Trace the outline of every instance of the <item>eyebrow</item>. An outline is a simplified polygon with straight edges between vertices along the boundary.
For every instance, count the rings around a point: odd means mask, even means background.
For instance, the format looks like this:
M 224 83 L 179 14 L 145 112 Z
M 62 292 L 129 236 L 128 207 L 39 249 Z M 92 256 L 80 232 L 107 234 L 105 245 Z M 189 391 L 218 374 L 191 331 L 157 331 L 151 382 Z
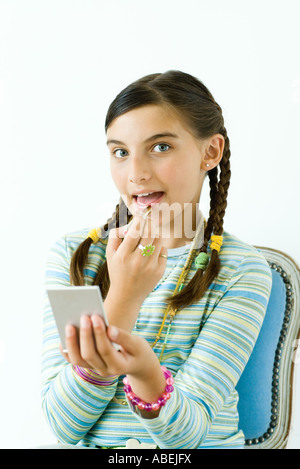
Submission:
M 167 137 L 175 138 L 179 138 L 178 135 L 169 132 L 165 132 L 163 133 L 159 133 L 152 136 L 146 139 L 143 143 L 147 143 L 152 141 L 155 140 Z M 107 145 L 112 144 L 127 145 L 123 142 L 118 140 L 113 139 L 109 139 L 108 141 L 107 139 Z

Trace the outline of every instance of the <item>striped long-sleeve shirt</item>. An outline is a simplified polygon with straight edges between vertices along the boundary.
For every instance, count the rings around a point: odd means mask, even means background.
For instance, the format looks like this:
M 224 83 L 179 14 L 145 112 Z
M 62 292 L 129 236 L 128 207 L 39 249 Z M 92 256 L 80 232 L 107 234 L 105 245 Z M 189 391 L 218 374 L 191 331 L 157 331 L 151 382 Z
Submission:
M 244 436 L 238 425 L 237 394 L 235 387 L 251 354 L 262 324 L 270 293 L 272 278 L 267 262 L 256 249 L 225 232 L 220 256 L 221 270 L 200 301 L 185 308 L 177 313 L 171 327 L 162 362 L 172 373 L 175 380 L 173 394 L 155 419 L 144 419 L 129 408 L 114 401 L 114 396 L 124 400 L 122 375 L 107 386 L 92 384 L 78 375 L 71 364 L 65 361 L 59 350 L 60 339 L 46 292 L 43 325 L 42 383 L 42 404 L 47 421 L 58 440 L 76 445 L 125 446 L 126 439 L 133 438 L 146 443 L 155 444 L 160 448 L 243 448 Z M 132 333 L 143 337 L 152 345 L 160 327 L 166 306 L 166 298 L 172 294 L 189 251 L 189 245 L 168 251 L 167 267 L 162 278 L 143 303 Z M 46 286 L 70 286 L 69 270 L 72 254 L 87 235 L 89 228 L 66 235 L 58 240 L 50 250 L 46 271 Z M 86 285 L 92 284 L 99 266 L 104 262 L 106 245 L 100 241 L 91 245 L 88 260 L 84 272 Z M 159 356 L 167 328 L 166 324 L 160 340 L 154 348 L 154 352 Z M 186 281 L 190 280 L 197 270 L 193 264 Z

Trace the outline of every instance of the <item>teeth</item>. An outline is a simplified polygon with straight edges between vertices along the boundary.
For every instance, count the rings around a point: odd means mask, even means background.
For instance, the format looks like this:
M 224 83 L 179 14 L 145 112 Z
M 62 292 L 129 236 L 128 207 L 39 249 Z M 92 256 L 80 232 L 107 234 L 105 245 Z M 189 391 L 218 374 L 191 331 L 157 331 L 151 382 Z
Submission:
M 146 193 L 137 195 L 137 197 L 147 196 L 153 193 L 154 192 L 149 192 L 151 193 Z

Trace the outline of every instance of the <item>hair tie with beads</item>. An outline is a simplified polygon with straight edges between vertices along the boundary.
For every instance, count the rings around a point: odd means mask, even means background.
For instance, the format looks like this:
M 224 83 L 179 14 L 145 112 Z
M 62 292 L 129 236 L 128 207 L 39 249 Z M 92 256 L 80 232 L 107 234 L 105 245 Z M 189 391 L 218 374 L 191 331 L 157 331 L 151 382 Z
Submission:
M 221 246 L 222 246 L 223 238 L 222 236 L 216 235 L 212 235 L 211 238 L 211 242 L 210 249 L 213 250 L 217 250 L 215 251 L 220 252 Z
M 89 232 L 86 239 L 91 238 L 94 244 L 96 244 L 100 238 L 101 232 L 101 228 L 95 228 L 97 229 L 93 229 L 90 231 Z
M 201 269 L 203 271 L 205 270 L 209 261 L 209 257 L 207 253 L 203 252 L 202 252 L 196 257 L 195 261 L 195 265 L 197 269 Z

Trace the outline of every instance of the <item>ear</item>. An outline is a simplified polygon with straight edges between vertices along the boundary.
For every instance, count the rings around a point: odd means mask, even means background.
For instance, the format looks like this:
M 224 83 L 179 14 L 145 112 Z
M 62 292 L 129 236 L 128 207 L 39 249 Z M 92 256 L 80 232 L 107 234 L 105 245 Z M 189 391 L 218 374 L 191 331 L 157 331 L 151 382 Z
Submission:
M 201 169 L 205 171 L 209 171 L 218 165 L 222 158 L 224 149 L 225 142 L 224 137 L 220 134 L 216 134 L 207 140 L 206 148 L 201 163 Z

